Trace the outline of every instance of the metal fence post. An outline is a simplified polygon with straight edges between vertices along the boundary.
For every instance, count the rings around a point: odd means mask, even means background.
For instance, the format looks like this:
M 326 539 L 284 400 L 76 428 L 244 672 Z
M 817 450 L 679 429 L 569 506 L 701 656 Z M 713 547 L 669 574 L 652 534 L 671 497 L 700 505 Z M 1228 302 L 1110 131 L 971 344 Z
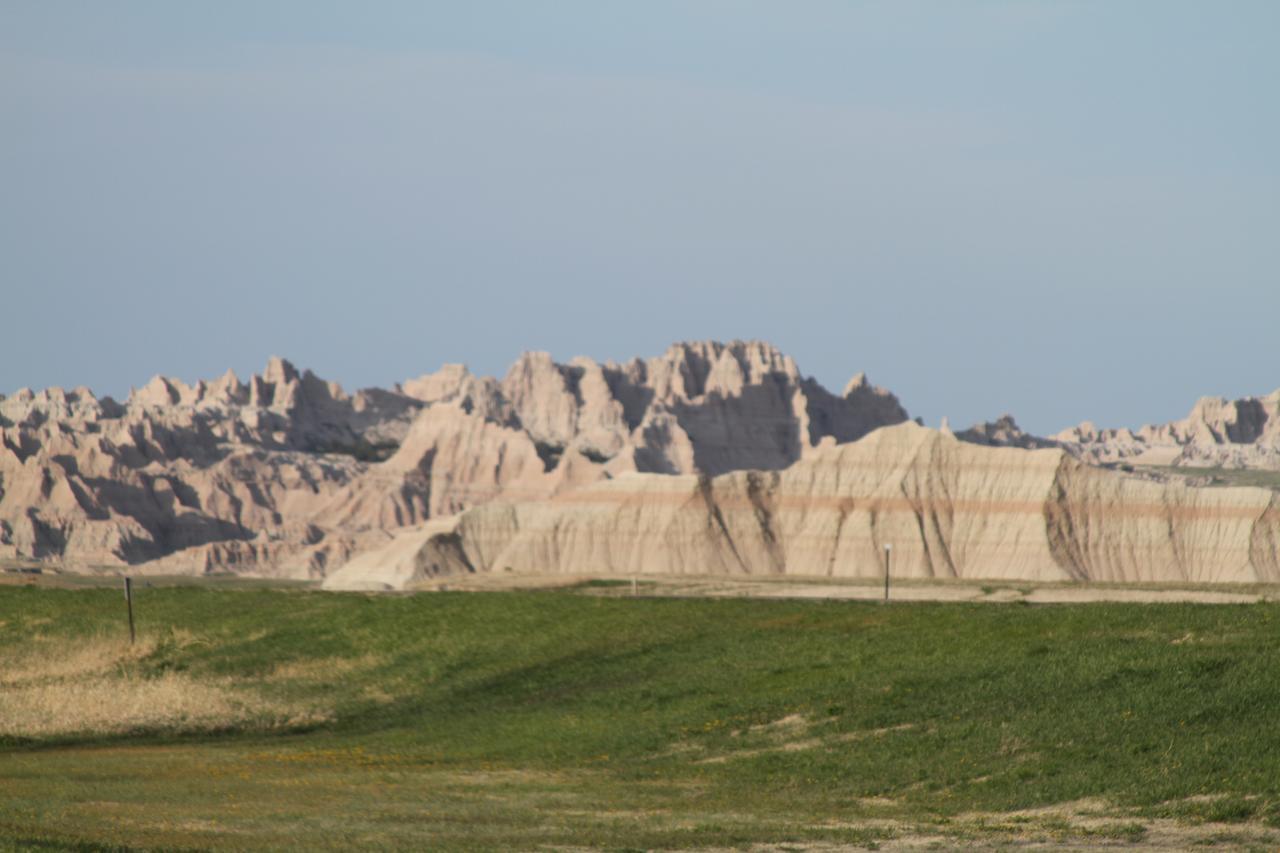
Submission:
M 131 578 L 127 576 L 124 579 L 124 589 L 127 606 L 130 640 L 130 645 L 134 644 L 136 638 L 135 631 L 134 617 L 132 603 L 132 587 Z

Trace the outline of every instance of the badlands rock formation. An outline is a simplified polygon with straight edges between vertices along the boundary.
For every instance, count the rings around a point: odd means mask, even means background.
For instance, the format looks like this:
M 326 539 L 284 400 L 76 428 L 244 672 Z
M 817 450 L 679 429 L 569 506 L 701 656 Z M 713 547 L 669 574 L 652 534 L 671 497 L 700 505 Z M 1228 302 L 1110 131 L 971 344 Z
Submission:
M 1221 398 L 1201 398 L 1185 419 L 1162 425 L 1147 425 L 1136 431 L 1125 429 L 1101 429 L 1087 421 L 1047 438 L 1033 436 L 1021 430 L 1011 416 L 1005 415 L 996 421 L 977 425 L 955 435 L 963 440 L 982 445 L 1033 448 L 1058 446 L 1086 462 L 1102 465 L 1127 464 L 1196 468 L 1215 467 L 1280 471 L 1280 394 L 1280 390 L 1263 397 L 1249 397 L 1231 401 Z
M 82 389 L 19 393 L 0 401 L 0 558 L 37 559 L 72 567 L 139 565 L 147 572 L 231 570 L 314 578 L 358 552 L 387 543 L 391 532 L 494 499 L 538 499 L 629 472 L 717 474 L 743 468 L 777 470 L 802 458 L 823 440 L 846 442 L 907 418 L 897 399 L 857 376 L 839 397 L 801 375 L 793 360 L 764 343 L 678 344 L 658 358 L 615 364 L 576 359 L 565 366 L 540 353 L 523 355 L 502 380 L 475 376 L 455 365 L 388 390 L 373 389 L 351 394 L 278 358 L 244 384 L 233 374 L 191 386 L 159 376 L 120 404 Z
M 331 493 L 362 474 L 366 466 L 355 459 L 403 436 L 421 403 L 376 389 L 351 396 L 280 359 L 272 359 L 265 372 L 242 384 L 231 372 L 215 382 L 191 386 L 158 376 L 120 405 L 110 398 L 96 399 L 87 389 L 23 391 L 0 401 L 0 557 L 44 560 L 74 568 L 139 563 L 184 553 L 191 568 L 268 564 L 273 554 L 305 552 L 304 561 L 323 565 L 335 546 L 307 521 Z
M 738 471 L 719 476 L 626 474 L 537 502 L 493 502 L 401 533 L 383 548 L 360 555 L 327 578 L 328 588 L 402 588 L 434 576 L 466 572 L 556 572 L 574 574 L 789 574 L 815 576 L 878 576 L 883 570 L 883 546 L 892 544 L 894 574 L 909 577 L 982 578 L 1038 580 L 1243 582 L 1280 580 L 1280 493 L 1256 488 L 1201 489 L 1140 479 L 1083 464 L 1060 448 L 1033 450 L 983 447 L 910 423 L 881 429 L 852 444 L 829 443 L 782 471 Z
M 856 375 L 839 397 L 801 375 L 794 361 L 766 344 L 736 342 L 727 346 L 716 343 L 677 344 L 658 358 L 600 365 L 584 357 L 559 366 L 545 352 L 522 355 L 502 381 L 475 377 L 458 365 L 404 384 L 403 392 L 430 406 L 418 417 L 389 468 L 422 470 L 433 484 L 427 514 L 438 517 L 499 495 L 531 499 L 549 496 L 569 487 L 630 471 L 716 474 L 739 469 L 781 469 L 791 464 L 827 437 L 839 442 L 853 441 L 880 426 L 906 421 L 907 415 L 894 396 Z
M 1034 436 L 1022 430 L 1011 415 L 1005 414 L 995 421 L 981 423 L 961 432 L 955 434 L 957 438 L 970 443 L 993 447 L 1017 447 L 1027 449 L 1037 449 L 1058 446 L 1055 441 Z
M 1280 389 L 1263 397 L 1248 397 L 1232 401 L 1221 398 L 1201 398 L 1185 419 L 1158 426 L 1146 426 L 1135 432 L 1125 429 L 1099 429 L 1088 421 L 1053 436 L 1054 440 L 1079 457 L 1097 463 L 1128 462 L 1134 464 L 1265 469 L 1280 470 Z

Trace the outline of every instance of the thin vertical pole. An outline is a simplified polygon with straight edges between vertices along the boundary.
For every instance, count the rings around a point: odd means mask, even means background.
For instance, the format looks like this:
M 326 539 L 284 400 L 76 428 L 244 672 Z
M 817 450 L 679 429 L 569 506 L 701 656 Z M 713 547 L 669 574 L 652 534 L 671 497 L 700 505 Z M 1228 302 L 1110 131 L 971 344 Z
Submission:
M 632 595 L 634 596 L 638 594 L 637 585 L 637 581 L 635 577 L 632 577 L 631 582 L 631 587 Z
M 130 645 L 134 644 L 136 638 L 135 631 L 134 617 L 132 603 L 132 587 L 131 578 L 127 576 L 124 579 L 125 596 L 127 605 L 130 639 Z
M 884 585 L 884 599 L 887 603 L 889 599 L 890 583 L 890 571 L 891 545 L 885 544 L 885 562 Z

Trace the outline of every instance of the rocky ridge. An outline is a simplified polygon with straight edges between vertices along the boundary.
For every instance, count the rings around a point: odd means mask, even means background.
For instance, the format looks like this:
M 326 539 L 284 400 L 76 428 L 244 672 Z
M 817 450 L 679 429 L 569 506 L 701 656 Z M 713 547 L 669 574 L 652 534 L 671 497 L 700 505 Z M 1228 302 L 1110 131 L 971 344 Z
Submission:
M 979 424 L 956 434 L 957 438 L 981 445 L 1032 448 L 1059 447 L 1089 464 L 1199 468 L 1220 468 L 1280 471 L 1280 389 L 1262 397 L 1247 397 L 1234 400 L 1208 397 L 1198 400 L 1186 418 L 1161 425 L 1147 425 L 1137 430 L 1122 428 L 1099 428 L 1089 420 L 1048 437 L 1033 436 L 1019 428 L 1011 415 L 1005 415 L 995 421 Z
M 23 390 L 0 400 L 0 558 L 35 559 L 72 567 L 139 565 L 144 572 L 197 572 L 225 570 L 315 578 L 356 553 L 387 543 L 393 531 L 495 499 L 538 499 L 630 472 L 713 475 L 744 468 L 779 470 L 808 455 L 823 441 L 846 442 L 908 417 L 894 397 L 857 376 L 839 397 L 801 374 L 793 360 L 764 343 L 679 343 L 657 358 L 600 364 L 584 357 L 559 365 L 543 352 L 523 355 L 502 380 L 477 376 L 454 364 L 391 389 L 368 389 L 351 394 L 279 358 L 244 383 L 233 374 L 191 385 L 158 376 L 122 403 L 80 389 Z
M 1134 464 L 1198 468 L 1207 467 L 1244 468 L 1280 471 L 1280 389 L 1268 395 L 1231 400 L 1207 397 L 1198 400 L 1186 418 L 1161 425 L 1147 425 L 1136 431 L 1125 429 L 1100 429 L 1088 421 L 1054 435 L 1052 439 L 1080 458 L 1095 463 L 1127 462 Z
M 1258 488 L 1207 489 L 1141 479 L 1084 464 L 1060 448 L 1031 450 L 979 446 L 910 422 L 877 430 L 855 443 L 825 446 L 782 471 L 737 471 L 718 476 L 629 474 L 537 502 L 498 501 L 403 532 L 385 547 L 358 556 L 327 578 L 326 587 L 340 589 L 405 588 L 440 575 L 497 571 L 627 576 L 661 574 L 877 577 L 884 571 L 884 546 L 892 545 L 895 576 L 1048 581 L 1227 582 L 1280 582 L 1280 492 Z

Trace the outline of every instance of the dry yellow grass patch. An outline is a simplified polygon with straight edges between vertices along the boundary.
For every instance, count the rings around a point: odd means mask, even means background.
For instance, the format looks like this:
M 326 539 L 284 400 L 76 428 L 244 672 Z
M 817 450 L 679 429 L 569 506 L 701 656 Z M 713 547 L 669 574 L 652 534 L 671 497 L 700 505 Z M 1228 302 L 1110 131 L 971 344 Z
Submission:
M 384 663 L 384 658 L 378 655 L 368 654 L 359 657 L 349 658 L 336 657 L 324 659 L 288 662 L 277 665 L 270 674 L 270 679 L 281 679 L 307 681 L 329 681 L 334 678 L 354 672 L 373 668 Z
M 155 639 L 143 637 L 134 646 L 120 638 L 96 635 L 73 643 L 65 640 L 53 641 L 43 638 L 33 638 L 20 650 L 0 658 L 0 689 L 23 686 L 109 672 L 139 661 L 153 653 L 156 647 Z
M 230 679 L 210 680 L 176 672 L 148 675 L 137 666 L 157 648 L 154 639 L 144 638 L 133 646 L 119 639 L 99 636 L 76 641 L 36 641 L 21 652 L 0 659 L 0 736 L 43 737 L 77 734 L 113 734 L 141 731 L 206 731 L 250 724 L 266 727 L 287 727 L 320 721 L 324 715 L 269 700 Z M 177 638 L 184 645 L 193 638 Z
M 106 734 L 151 730 L 194 731 L 221 729 L 250 722 L 261 722 L 267 726 L 296 725 L 315 718 L 264 700 L 251 693 L 223 684 L 202 683 L 182 674 L 168 673 L 155 678 L 131 676 L 101 676 L 73 681 L 5 688 L 0 694 L 0 734 L 23 737 L 37 737 L 83 733 Z

